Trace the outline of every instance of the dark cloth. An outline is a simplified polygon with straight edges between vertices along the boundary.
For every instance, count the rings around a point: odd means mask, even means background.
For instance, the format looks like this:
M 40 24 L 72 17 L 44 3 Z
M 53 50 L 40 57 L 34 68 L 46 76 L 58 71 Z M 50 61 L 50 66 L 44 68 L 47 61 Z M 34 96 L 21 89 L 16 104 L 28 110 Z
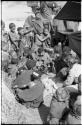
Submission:
M 31 80 L 31 78 L 32 70 L 28 70 L 30 71 L 25 71 L 20 75 L 18 76 L 14 82 L 13 81 L 12 88 L 15 88 L 13 87 L 18 86 L 18 88 L 22 88 L 23 86 L 28 85 L 28 84 Z
M 59 41 L 63 43 L 65 41 L 66 37 L 67 36 L 59 32 L 56 32 L 55 35 L 55 39 L 58 44 Z
M 27 59 L 26 65 L 29 70 L 33 68 L 34 66 L 35 68 L 36 62 L 35 60 Z
M 64 20 L 77 21 L 81 21 L 81 2 L 78 2 L 70 1 L 65 4 L 65 5 L 57 15 L 55 18 L 55 19 Z
M 43 91 L 43 84 L 38 80 L 35 81 L 36 84 L 32 87 L 28 89 L 23 89 L 25 90 L 18 91 L 18 94 L 19 98 L 23 99 L 26 103 L 26 101 L 31 101 L 38 98 L 42 93 Z
M 31 107 L 35 108 L 40 106 L 40 105 L 43 101 L 43 93 L 44 87 L 42 83 L 38 80 L 34 81 L 36 84 L 32 87 L 28 89 L 18 90 L 16 90 L 16 95 L 20 101 L 22 101 L 23 104 L 27 106 L 25 107 Z
M 67 67 L 68 67 L 68 66 L 65 61 L 62 60 L 64 59 L 58 59 L 54 61 L 54 65 L 56 70 L 56 75 L 62 68 Z

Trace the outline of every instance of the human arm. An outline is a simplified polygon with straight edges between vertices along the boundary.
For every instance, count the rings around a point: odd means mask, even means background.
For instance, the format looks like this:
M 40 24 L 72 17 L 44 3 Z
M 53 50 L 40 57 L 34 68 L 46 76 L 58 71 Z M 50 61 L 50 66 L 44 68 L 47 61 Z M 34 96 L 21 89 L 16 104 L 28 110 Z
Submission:
M 23 35 L 25 35 L 33 31 L 35 29 L 33 28 L 30 28 L 26 29 L 26 30 Z
M 51 37 L 50 36 L 49 34 L 43 38 L 42 34 L 41 36 L 37 34 L 36 37 L 42 42 L 43 42 L 47 39 Z

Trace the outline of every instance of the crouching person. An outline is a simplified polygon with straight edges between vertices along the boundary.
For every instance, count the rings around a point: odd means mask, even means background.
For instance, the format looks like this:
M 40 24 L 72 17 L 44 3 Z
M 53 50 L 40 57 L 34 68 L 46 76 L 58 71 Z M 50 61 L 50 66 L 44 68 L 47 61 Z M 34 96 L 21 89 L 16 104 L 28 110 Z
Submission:
M 57 92 L 53 95 L 50 107 L 50 113 L 48 117 L 48 120 L 49 124 L 59 124 L 60 119 L 61 119 L 64 112 L 68 107 L 69 98 L 69 94 L 68 91 L 63 88 L 59 88 L 55 91 Z

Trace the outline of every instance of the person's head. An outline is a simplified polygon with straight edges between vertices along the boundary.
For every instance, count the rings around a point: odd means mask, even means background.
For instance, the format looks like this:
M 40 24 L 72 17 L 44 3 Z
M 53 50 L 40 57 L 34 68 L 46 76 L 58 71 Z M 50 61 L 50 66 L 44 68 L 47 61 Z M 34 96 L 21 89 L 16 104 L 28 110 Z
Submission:
M 67 90 L 64 88 L 58 88 L 56 91 L 56 96 L 59 101 L 64 101 L 68 99 L 69 99 L 69 94 L 68 90 Z
M 66 67 L 62 68 L 56 75 L 56 81 L 58 82 L 62 81 L 63 82 L 66 80 L 69 73 L 69 69 Z
M 62 44 L 61 43 L 60 41 L 58 44 L 58 45 L 60 48 Z
M 41 46 L 38 50 L 38 54 L 41 54 L 43 52 L 43 48 Z
M 63 49 L 63 54 L 66 56 L 70 54 L 71 50 L 72 49 L 66 46 L 64 46 Z
M 5 28 L 5 22 L 1 20 L 1 29 L 4 30 Z
M 18 34 L 20 34 L 21 35 L 23 31 L 23 27 L 19 27 L 17 28 Z
M 36 19 L 40 19 L 41 17 L 41 15 L 39 11 L 36 11 L 35 16 Z
M 2 41 L 7 42 L 9 40 L 8 33 L 6 32 L 3 34 Z
M 9 26 L 9 28 L 11 32 L 15 32 L 16 26 L 14 23 L 10 23 Z
M 44 35 L 48 35 L 49 32 L 47 28 L 44 28 L 43 31 Z
M 49 29 L 49 25 L 48 24 L 44 24 L 44 27 L 45 29 Z
M 69 68 L 67 67 L 65 67 L 61 69 L 60 72 L 62 73 L 63 77 L 66 77 L 67 76 L 69 72 Z

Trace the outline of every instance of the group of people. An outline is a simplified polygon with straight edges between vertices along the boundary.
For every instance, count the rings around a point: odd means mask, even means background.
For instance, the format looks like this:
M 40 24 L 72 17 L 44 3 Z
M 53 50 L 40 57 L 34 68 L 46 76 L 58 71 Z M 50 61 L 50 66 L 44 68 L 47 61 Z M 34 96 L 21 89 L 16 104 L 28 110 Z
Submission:
M 5 24 L 3 21 L 1 22 L 2 30 L 2 40 L 1 45 L 2 61 L 1 66 L 2 64 L 2 71 L 6 72 L 7 74 L 12 76 L 13 74 L 11 71 L 13 68 L 12 64 L 13 65 L 17 66 L 17 70 L 15 70 L 14 75 L 15 73 L 13 80 L 14 80 L 25 70 L 29 70 L 40 71 L 41 73 L 41 77 L 43 74 L 47 74 L 51 73 L 56 75 L 50 78 L 57 86 L 57 87 L 58 88 L 54 87 L 56 90 L 53 94 L 50 107 L 50 112 L 48 116 L 48 120 L 49 124 L 81 124 L 81 60 L 75 52 L 68 47 L 70 46 L 62 45 L 61 39 L 59 42 L 54 39 L 54 47 L 52 44 L 52 36 L 50 28 L 49 30 L 50 25 L 50 21 L 47 26 L 42 24 L 40 26 L 38 25 L 40 21 L 39 17 L 37 16 L 40 16 L 39 13 L 36 13 L 35 18 L 32 19 L 33 24 L 31 26 L 27 26 L 27 22 L 24 23 L 26 24 L 22 27 L 18 27 L 16 32 L 16 24 L 12 23 L 9 24 L 9 27 L 10 31 L 8 32 L 5 31 Z M 47 83 L 43 82 L 43 80 L 47 77 L 41 78 L 43 83 L 46 89 L 48 87 Z M 53 86 L 51 82 L 50 81 L 50 85 L 48 89 L 50 89 L 50 86 Z M 31 16 L 28 20 L 29 23 L 29 21 L 32 17 Z M 55 32 L 53 29 L 53 34 L 55 34 Z M 10 66 L 11 66 L 11 70 L 10 70 Z M 67 116 L 66 118 L 64 117 Z

